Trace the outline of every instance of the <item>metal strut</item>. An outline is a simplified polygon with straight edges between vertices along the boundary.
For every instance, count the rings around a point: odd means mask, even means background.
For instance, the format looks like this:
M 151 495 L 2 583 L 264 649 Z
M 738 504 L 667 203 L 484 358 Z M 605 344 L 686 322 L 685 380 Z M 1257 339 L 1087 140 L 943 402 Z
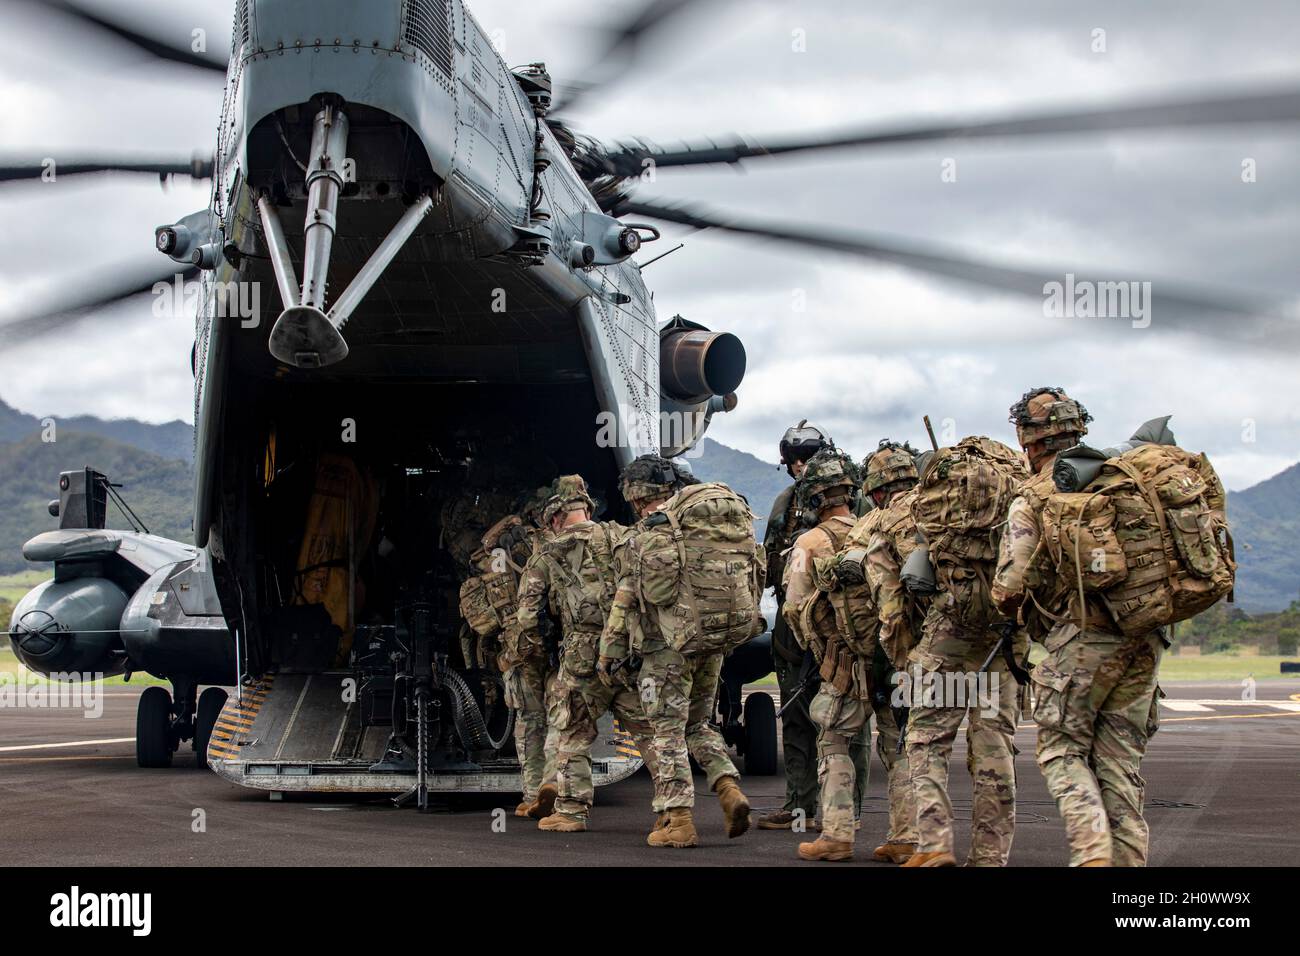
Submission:
M 325 309 L 330 256 L 336 229 L 337 204 L 343 185 L 343 172 L 349 127 L 346 113 L 330 104 L 316 115 L 306 179 L 308 194 L 304 236 L 303 279 L 299 288 L 276 209 L 265 194 L 257 202 L 274 275 L 285 307 L 271 332 L 267 347 L 276 359 L 299 368 L 319 368 L 342 361 L 350 352 L 340 330 L 433 206 L 433 198 L 426 193 L 411 204 L 326 314 Z

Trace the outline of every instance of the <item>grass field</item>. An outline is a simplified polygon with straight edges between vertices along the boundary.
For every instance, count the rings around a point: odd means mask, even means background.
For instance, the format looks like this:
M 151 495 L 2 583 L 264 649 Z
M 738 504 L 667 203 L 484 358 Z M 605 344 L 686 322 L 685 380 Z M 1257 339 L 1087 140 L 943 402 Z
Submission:
M 24 668 L 18 661 L 9 646 L 7 638 L 0 637 L 3 644 L 0 648 L 0 681 L 8 680 L 10 675 L 16 675 Z M 168 681 L 156 678 L 148 674 L 140 673 L 132 676 L 130 684 L 140 686 L 159 685 L 170 686 Z M 121 676 L 104 679 L 104 686 L 121 686 L 124 682 Z M 38 681 L 44 682 L 44 678 L 39 675 L 29 672 L 27 676 L 28 683 Z
M 1162 661 L 1160 675 L 1161 681 L 1235 681 L 1244 679 L 1249 676 L 1257 680 L 1280 679 L 1284 677 L 1294 678 L 1300 675 L 1283 675 L 1280 671 L 1280 662 L 1300 660 L 1298 656 L 1280 656 L 1215 654 L 1198 656 L 1182 656 L 1167 654 Z
M 19 599 L 35 586 L 51 577 L 51 572 L 46 570 L 33 569 L 7 575 L 0 575 L 0 599 L 15 605 Z M 7 627 L 8 623 L 6 620 L 2 625 Z

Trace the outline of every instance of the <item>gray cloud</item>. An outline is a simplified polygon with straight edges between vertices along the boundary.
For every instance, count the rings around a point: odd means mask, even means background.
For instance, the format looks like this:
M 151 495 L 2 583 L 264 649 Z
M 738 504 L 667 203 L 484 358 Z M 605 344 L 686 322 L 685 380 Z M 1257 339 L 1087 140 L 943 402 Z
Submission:
M 772 460 L 781 430 L 803 416 L 821 422 L 856 456 L 885 435 L 921 439 L 920 414 L 1010 441 L 1005 408 L 1029 386 L 1060 383 L 1074 390 L 1096 415 L 1095 437 L 1115 441 L 1147 417 L 1172 412 L 1180 441 L 1209 452 L 1232 488 L 1252 484 L 1300 458 L 1300 394 L 1293 348 L 1242 349 L 1231 327 L 1212 338 L 1170 334 L 1180 315 L 1155 315 L 1151 330 L 1126 328 L 1121 320 L 1048 321 L 1037 299 L 1002 295 L 859 260 L 671 226 L 660 248 L 685 240 L 688 247 L 646 271 L 662 319 L 676 312 L 743 336 L 751 357 L 738 411 L 715 421 L 712 437 Z M 714 3 L 646 45 L 621 82 L 584 101 L 572 119 L 586 132 L 609 140 L 641 134 L 665 143 L 738 133 L 779 136 L 916 118 L 993 115 L 1300 83 L 1294 55 L 1300 9 L 1288 2 L 1093 2 L 1084 7 L 1036 2 L 899 4 L 747 2 Z M 753 162 L 743 170 L 663 170 L 643 195 L 699 202 L 746 217 L 940 242 L 998 262 L 1070 270 L 1107 269 L 1126 279 L 1176 279 L 1272 298 L 1295 310 L 1300 242 L 1300 131 L 1245 129 L 1141 133 L 976 144 L 944 143 Z M 0 92 L 9 106 L 0 123 L 6 149 L 66 149 L 97 144 L 184 152 L 212 141 L 222 92 L 204 77 L 181 75 L 164 83 L 128 49 L 98 42 L 60 19 L 29 15 L 0 42 Z M 75 379 L 41 368 L 48 344 L 4 349 L 0 356 L 0 395 L 32 411 L 129 414 L 155 420 L 191 417 L 187 320 L 153 318 L 147 298 L 82 324 L 61 342 L 58 366 L 78 369 Z M 204 205 L 203 188 L 119 183 L 5 190 L 0 196 L 0 312 L 82 280 L 88 262 L 151 256 L 152 227 Z M 545 60 L 561 82 L 585 66 L 591 47 L 590 4 L 486 1 L 470 5 L 486 29 L 502 31 L 508 63 Z M 142 1 L 116 5 L 176 31 L 203 24 L 214 47 L 228 42 L 229 3 L 173 5 Z M 1257 162 L 1258 182 L 1243 184 L 1240 165 L 1247 156 Z M 956 159 L 957 182 L 940 182 L 940 162 Z M 1106 30 L 1106 53 L 1091 52 L 1095 28 Z M 805 31 L 807 53 L 791 50 L 795 30 Z

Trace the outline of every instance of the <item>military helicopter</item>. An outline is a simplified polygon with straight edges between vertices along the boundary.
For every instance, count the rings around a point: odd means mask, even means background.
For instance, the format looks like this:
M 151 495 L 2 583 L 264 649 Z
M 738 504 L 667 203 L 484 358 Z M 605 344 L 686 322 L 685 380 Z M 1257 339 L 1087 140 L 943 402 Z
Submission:
M 514 498 L 560 472 L 581 472 L 612 514 L 626 516 L 615 481 L 621 467 L 644 451 L 680 456 L 700 441 L 714 415 L 734 410 L 747 359 L 739 338 L 678 316 L 659 322 L 635 255 L 661 236 L 655 221 L 718 229 L 891 262 L 997 288 L 1041 293 L 1044 277 L 914 245 L 758 223 L 637 198 L 634 185 L 645 168 L 739 163 L 812 150 L 881 147 L 951 138 L 986 138 L 1300 120 L 1300 93 L 1288 91 L 966 123 L 861 130 L 797 140 L 738 141 L 665 150 L 645 142 L 602 144 L 566 124 L 564 111 L 601 88 L 601 81 L 556 88 L 542 63 L 510 69 L 460 0 L 236 0 L 231 55 L 219 63 L 60 0 L 48 3 L 170 62 L 225 75 L 225 100 L 214 154 L 125 160 L 102 156 L 60 166 L 60 176 L 109 171 L 212 179 L 210 206 L 155 230 L 156 250 L 170 260 L 144 283 L 132 276 L 75 305 L 81 312 L 178 277 L 201 290 L 193 355 L 196 422 L 194 545 L 104 527 L 111 480 L 90 468 L 60 476 L 59 526 L 24 545 L 28 560 L 54 563 L 55 576 L 19 601 L 8 632 L 17 655 L 35 671 L 148 672 L 172 682 L 141 695 L 136 750 L 141 766 L 168 765 L 184 740 L 223 778 L 266 791 L 382 791 L 425 800 L 430 792 L 519 790 L 500 680 L 468 640 L 456 609 L 458 513 L 494 521 Z M 689 6 L 684 0 L 652 0 L 615 29 L 590 74 L 608 77 L 633 56 L 638 39 Z M 624 734 L 608 726 L 593 757 L 597 784 L 632 774 L 640 759 Z M 40 334 L 67 320 L 68 307 L 0 326 L 0 340 Z M 1242 303 L 1172 291 L 1165 296 L 1206 314 L 1241 313 Z M 39 165 L 2 166 L 0 181 L 40 176 Z

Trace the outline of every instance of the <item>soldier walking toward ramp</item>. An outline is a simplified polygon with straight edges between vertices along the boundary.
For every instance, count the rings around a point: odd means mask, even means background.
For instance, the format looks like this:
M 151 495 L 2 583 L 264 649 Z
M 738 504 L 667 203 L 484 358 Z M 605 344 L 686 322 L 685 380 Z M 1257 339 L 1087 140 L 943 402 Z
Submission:
M 537 558 L 529 563 L 520 587 L 518 620 L 522 640 L 537 641 L 538 618 L 548 600 L 558 609 L 562 627 L 561 664 L 554 691 L 554 725 L 557 732 L 555 765 L 557 794 L 553 812 L 539 820 L 539 829 L 548 831 L 585 832 L 594 794 L 590 750 L 597 735 L 596 721 L 610 710 L 632 737 L 652 773 L 656 767 L 651 731 L 635 692 L 626 685 L 607 685 L 596 673 L 598 645 L 614 592 L 613 550 L 628 529 L 613 522 L 596 523 L 590 518 L 595 506 L 579 476 L 566 476 L 556 481 L 558 493 L 546 503 L 542 517 L 555 536 L 541 547 Z
M 694 791 L 689 757 L 697 759 L 721 805 L 729 837 L 740 837 L 749 827 L 749 803 L 739 786 L 739 773 L 727 754 L 725 742 L 711 722 L 724 654 L 762 630 L 757 602 L 763 586 L 763 555 L 754 542 L 752 516 L 745 501 L 723 484 L 702 484 L 664 458 L 647 454 L 630 463 L 621 477 L 621 492 L 642 519 L 618 550 L 618 590 L 600 646 L 600 671 L 605 681 L 616 681 L 629 660 L 641 659 L 637 680 L 645 711 L 653 727 L 657 764 L 654 808 L 661 816 L 646 842 L 653 847 L 691 847 L 699 843 L 693 817 Z
M 1144 783 L 1138 771 L 1150 737 L 1158 729 L 1158 668 L 1166 643 L 1164 627 L 1202 611 L 1231 591 L 1235 568 L 1226 534 L 1223 488 L 1205 456 L 1190 454 L 1170 444 L 1145 443 L 1106 461 L 1091 484 L 1058 492 L 1053 474 L 1059 453 L 1078 444 L 1091 418 L 1085 408 L 1057 387 L 1030 390 L 1011 409 L 1011 419 L 1034 472 L 1010 507 L 992 597 L 1006 614 L 1018 613 L 1044 643 L 1048 656 L 1032 671 L 1035 693 L 1034 718 L 1039 727 L 1037 760 L 1065 823 L 1072 866 L 1145 866 L 1150 835 L 1143 814 Z
M 955 866 L 951 801 L 948 796 L 948 768 L 953 742 L 964 719 L 968 719 L 968 767 L 973 779 L 972 832 L 968 866 L 1004 866 L 1013 838 L 1015 805 L 1014 735 L 1019 713 L 1018 686 L 1010 672 L 1009 662 L 991 653 L 1000 640 L 988 591 L 995 564 L 997 537 L 1016 487 L 1026 474 L 1019 455 L 1006 446 L 984 437 L 972 437 L 935 453 L 920 477 L 911 509 L 927 549 L 940 589 L 927 608 L 920 641 L 908 655 L 911 709 L 906 734 L 909 773 L 917 809 L 917 851 L 903 867 Z M 894 569 L 880 562 L 870 566 L 883 607 L 902 586 Z
M 533 559 L 547 535 L 533 522 L 540 519 L 539 508 L 525 507 L 522 512 L 500 520 L 482 536 L 481 547 L 469 559 L 477 574 L 467 580 L 460 589 L 460 608 L 462 616 L 480 638 L 500 638 L 495 662 L 503 674 L 506 704 L 515 710 L 515 746 L 521 766 L 522 798 L 515 816 L 528 816 L 531 809 L 535 814 L 541 802 L 552 806 L 555 794 L 553 759 L 548 759 L 545 744 L 547 729 L 546 700 L 555 675 L 549 653 L 539 642 L 522 641 L 518 621 L 518 589 L 527 564 Z
M 850 545 L 866 534 L 866 558 L 846 554 L 840 565 L 842 578 L 864 574 L 869 581 L 885 585 L 871 593 L 879 624 L 876 673 L 882 677 L 905 669 L 907 655 L 916 641 L 929 596 L 912 594 L 902 583 L 902 567 L 919 544 L 911 506 L 918 477 L 915 448 L 885 439 L 866 461 L 864 488 L 877 508 L 850 534 Z M 875 849 L 873 859 L 903 864 L 914 854 L 917 842 L 915 797 L 911 786 L 908 759 L 899 747 L 901 729 L 893 705 L 894 682 L 886 678 L 884 686 L 873 688 L 873 707 L 877 722 L 877 753 L 887 770 L 890 805 L 890 829 L 885 843 Z M 860 561 L 862 571 L 852 571 Z
M 816 743 L 818 732 L 808 710 L 820 683 L 815 660 L 799 647 L 782 611 L 786 600 L 784 581 L 785 555 L 808 526 L 803 525 L 803 516 L 795 497 L 795 484 L 791 484 L 776 497 L 765 529 L 764 542 L 767 565 L 767 577 L 777 599 L 777 611 L 772 636 L 773 662 L 781 700 L 781 735 L 786 791 L 782 807 L 757 819 L 759 829 L 792 829 L 799 811 L 805 821 L 813 821 L 820 809 Z M 785 431 L 778 449 L 788 474 L 796 480 L 802 475 L 806 462 L 821 450 L 834 444 L 821 429 L 805 420 Z M 867 782 L 869 754 L 865 737 L 851 748 L 856 776 L 855 799 L 860 803 Z
M 800 506 L 817 517 L 817 526 L 798 537 L 785 567 L 786 620 L 801 645 L 818 659 L 822 681 L 809 709 L 818 730 L 817 744 L 822 833 L 816 841 L 801 843 L 797 852 L 805 860 L 846 861 L 852 859 L 858 809 L 857 780 L 851 748 L 856 745 L 865 751 L 864 739 L 870 718 L 871 651 L 874 647 L 875 628 L 860 634 L 850 625 L 842 629 L 830 605 L 822 599 L 823 588 L 830 589 L 831 562 L 856 524 L 851 507 L 857 487 L 856 469 L 848 456 L 831 447 L 818 452 L 808 461 L 795 490 Z

